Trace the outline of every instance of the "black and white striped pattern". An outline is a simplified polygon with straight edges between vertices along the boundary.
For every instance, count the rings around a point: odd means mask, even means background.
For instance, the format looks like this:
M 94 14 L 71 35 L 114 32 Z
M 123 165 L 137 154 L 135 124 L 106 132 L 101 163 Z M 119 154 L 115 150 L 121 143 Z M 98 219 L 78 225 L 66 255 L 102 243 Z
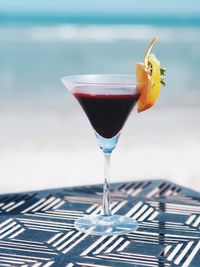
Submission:
M 188 241 L 190 242 L 180 243 L 176 245 L 168 245 L 163 252 L 165 257 L 166 257 L 169 262 L 173 262 L 177 265 L 179 265 L 183 267 L 189 267 L 192 260 L 196 255 L 198 252 L 200 248 L 200 241 L 196 242 L 197 241 Z
M 119 267 L 136 266 L 146 267 L 171 266 L 198 266 L 200 259 L 199 253 L 200 247 L 200 194 L 165 181 L 144 181 L 140 182 L 123 183 L 113 185 L 111 207 L 113 214 L 121 214 L 137 220 L 139 224 L 138 230 L 125 236 L 92 236 L 88 233 L 81 233 L 74 229 L 74 220 L 85 215 L 94 215 L 100 213 L 102 202 L 102 186 L 70 188 L 44 191 L 32 193 L 7 195 L 0 196 L 0 266 L 32 267 L 47 267 L 51 266 L 62 267 L 74 267 L 78 266 L 93 267 L 102 267 L 115 266 Z
M 37 202 L 30 206 L 24 209 L 21 213 L 33 213 L 41 211 L 45 211 L 51 209 L 56 209 L 62 206 L 62 205 L 66 202 L 60 199 L 55 197 L 50 195 L 51 196 L 48 196 L 38 200 Z
M 25 228 L 24 228 L 19 224 L 11 218 L 8 219 L 4 221 L 0 224 L 0 240 L 5 238 L 9 238 L 11 239 L 20 234 L 24 231 L 25 231 Z

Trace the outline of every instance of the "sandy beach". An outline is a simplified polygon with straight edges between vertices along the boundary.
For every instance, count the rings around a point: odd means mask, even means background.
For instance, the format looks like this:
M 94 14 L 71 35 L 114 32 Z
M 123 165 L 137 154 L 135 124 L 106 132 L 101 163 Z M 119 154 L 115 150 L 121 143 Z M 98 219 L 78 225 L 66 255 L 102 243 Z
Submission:
M 0 70 L 0 193 L 62 187 L 74 185 L 102 183 L 103 179 L 104 160 L 103 155 L 98 146 L 92 129 L 84 113 L 74 99 L 67 92 L 60 80 L 62 76 L 74 74 L 109 73 L 134 74 L 135 70 L 135 62 L 141 61 L 148 43 L 155 34 L 159 34 L 159 41 L 155 46 L 154 52 L 160 60 L 163 67 L 167 68 L 166 87 L 162 89 L 160 98 L 155 107 L 145 113 L 137 114 L 136 110 L 132 113 L 123 130 L 118 144 L 112 156 L 111 173 L 111 182 L 147 179 L 167 179 L 200 191 L 200 173 L 199 162 L 200 140 L 200 93 L 199 89 L 200 57 L 200 27 L 186 18 L 187 25 L 182 25 L 178 19 L 174 25 L 163 24 L 162 18 L 158 15 L 152 25 L 125 25 L 122 21 L 115 25 L 101 23 L 88 25 L 81 22 L 74 24 L 64 24 L 60 25 L 58 21 L 51 22 L 51 18 L 41 25 L 30 18 L 29 24 L 24 23 L 5 25 L 0 23 Z
M 55 108 L 44 109 L 33 107 L 34 108 L 2 109 L 0 113 L 0 160 L 1 164 L 0 171 L 0 193 L 13 192 L 87 184 L 103 183 L 103 170 L 104 162 L 103 155 L 98 146 L 92 129 L 82 110 L 73 101 L 70 105 L 66 101 L 66 105 Z M 111 174 L 111 182 L 140 180 L 145 179 L 166 179 L 200 191 L 200 175 L 199 162 L 200 140 L 200 108 L 158 108 L 139 114 L 135 110 L 130 116 L 125 126 L 116 149 L 112 154 Z

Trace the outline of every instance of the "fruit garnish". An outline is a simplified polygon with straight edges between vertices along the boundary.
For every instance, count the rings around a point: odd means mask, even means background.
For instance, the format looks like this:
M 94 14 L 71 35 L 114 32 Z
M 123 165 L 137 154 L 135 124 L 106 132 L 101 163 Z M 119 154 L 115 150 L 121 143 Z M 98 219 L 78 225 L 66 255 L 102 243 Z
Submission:
M 136 83 L 138 87 L 140 92 L 140 96 L 138 100 L 138 112 L 141 112 L 147 109 L 148 109 L 154 105 L 158 98 L 160 93 L 160 88 L 161 84 L 165 86 L 164 74 L 165 76 L 165 69 L 160 67 L 160 63 L 159 61 L 154 54 L 150 54 L 152 48 L 158 38 L 157 35 L 151 42 L 146 51 L 144 59 L 144 63 L 136 63 Z

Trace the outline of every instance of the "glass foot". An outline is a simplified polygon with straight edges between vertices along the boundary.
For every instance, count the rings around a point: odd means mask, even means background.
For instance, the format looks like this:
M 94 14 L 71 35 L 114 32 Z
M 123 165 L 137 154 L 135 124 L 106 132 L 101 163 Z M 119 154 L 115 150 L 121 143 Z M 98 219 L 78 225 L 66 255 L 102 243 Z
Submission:
M 76 220 L 74 224 L 76 229 L 79 231 L 93 235 L 120 235 L 129 233 L 137 230 L 138 228 L 138 223 L 134 220 L 129 217 L 117 215 L 106 216 L 102 215 L 95 215 L 93 216 L 85 216 Z

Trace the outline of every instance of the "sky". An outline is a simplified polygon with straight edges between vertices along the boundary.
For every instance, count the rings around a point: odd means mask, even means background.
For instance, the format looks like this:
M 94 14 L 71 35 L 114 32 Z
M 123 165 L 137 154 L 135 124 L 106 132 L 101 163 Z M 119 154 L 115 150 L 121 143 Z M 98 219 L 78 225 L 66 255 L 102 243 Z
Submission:
M 200 0 L 146 0 L 140 1 L 136 0 L 0 0 L 0 12 L 11 13 L 25 13 L 23 12 L 32 13 L 73 13 L 87 13 L 115 14 L 127 14 L 125 13 L 136 14 L 140 13 L 147 14 L 187 14 L 191 15 L 196 14 L 200 15 Z

